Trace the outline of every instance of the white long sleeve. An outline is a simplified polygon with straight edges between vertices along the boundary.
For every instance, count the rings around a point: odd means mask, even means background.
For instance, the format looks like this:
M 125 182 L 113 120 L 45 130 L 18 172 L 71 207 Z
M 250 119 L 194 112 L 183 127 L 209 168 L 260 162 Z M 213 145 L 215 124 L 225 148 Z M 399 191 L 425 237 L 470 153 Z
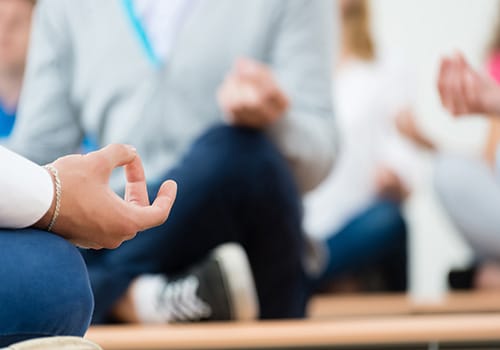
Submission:
M 49 209 L 53 199 L 53 185 L 52 180 L 48 172 L 41 167 L 1 146 L 0 147 L 0 228 L 22 228 L 27 227 L 37 222 Z

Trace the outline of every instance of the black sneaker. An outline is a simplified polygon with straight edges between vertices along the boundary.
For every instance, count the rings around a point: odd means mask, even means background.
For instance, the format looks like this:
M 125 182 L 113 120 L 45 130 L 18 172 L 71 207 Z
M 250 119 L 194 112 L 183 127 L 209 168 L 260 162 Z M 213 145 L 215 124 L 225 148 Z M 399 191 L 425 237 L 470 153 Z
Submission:
M 476 276 L 479 265 L 475 263 L 464 269 L 455 269 L 451 270 L 448 274 L 448 282 L 450 289 L 455 290 L 472 290 L 474 287 L 474 280 Z
M 164 289 L 158 297 L 157 306 L 164 315 L 168 315 L 168 322 L 224 321 L 235 320 L 255 320 L 258 315 L 258 303 L 252 274 L 246 254 L 241 246 L 230 242 L 215 249 L 209 257 L 199 265 L 194 267 L 186 274 L 180 277 L 169 280 Z

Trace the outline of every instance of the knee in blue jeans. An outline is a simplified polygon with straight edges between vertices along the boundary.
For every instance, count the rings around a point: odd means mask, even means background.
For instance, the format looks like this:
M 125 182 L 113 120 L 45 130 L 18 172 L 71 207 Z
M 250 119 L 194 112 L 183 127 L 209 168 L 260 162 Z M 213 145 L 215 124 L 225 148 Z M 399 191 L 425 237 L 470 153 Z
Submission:
M 249 152 L 251 153 L 264 151 L 269 148 L 274 148 L 274 146 L 263 131 L 251 128 L 230 126 L 226 125 L 218 125 L 211 128 L 207 131 L 195 142 L 195 146 L 207 146 L 211 148 L 216 148 L 226 154 L 233 154 L 241 156 L 241 155 Z
M 371 213 L 372 217 L 372 222 L 374 226 L 382 229 L 369 231 L 376 233 L 380 231 L 386 234 L 389 233 L 395 240 L 406 240 L 407 232 L 407 225 L 402 215 L 400 203 L 389 200 L 382 200 L 373 208 Z
M 60 237 L 43 232 L 33 231 L 21 231 L 13 248 L 17 250 L 12 256 L 11 276 L 9 281 L 2 282 L 4 288 L 0 287 L 0 297 L 2 304 L 2 312 L 0 317 L 1 333 L 8 334 L 70 335 L 77 336 L 83 336 L 89 326 L 93 308 L 93 297 L 86 268 L 82 258 L 76 247 Z M 6 279 L 6 273 L 1 272 L 0 276 Z
M 227 177 L 235 179 L 240 184 L 245 182 L 246 178 L 253 182 L 258 181 L 265 181 L 268 183 L 288 183 L 295 185 L 294 181 L 288 165 L 283 156 L 276 146 L 263 131 L 247 128 L 228 126 L 216 126 L 207 131 L 195 144 L 195 146 L 202 147 L 209 152 L 215 161 L 215 167 L 219 169 L 217 176 L 219 180 L 228 180 Z

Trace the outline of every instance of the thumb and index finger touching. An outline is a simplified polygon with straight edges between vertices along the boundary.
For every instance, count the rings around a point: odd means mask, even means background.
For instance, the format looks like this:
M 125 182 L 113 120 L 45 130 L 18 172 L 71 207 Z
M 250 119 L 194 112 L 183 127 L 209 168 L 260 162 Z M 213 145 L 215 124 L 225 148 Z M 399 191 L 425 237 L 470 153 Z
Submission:
M 125 166 L 126 179 L 125 200 L 126 207 L 130 214 L 138 218 L 138 225 L 142 229 L 158 225 L 164 222 L 167 218 L 175 200 L 177 191 L 177 184 L 171 180 L 165 181 L 162 185 L 152 205 L 150 205 L 148 196 L 146 179 L 141 160 L 133 146 L 120 144 L 113 144 L 105 147 L 98 151 L 88 154 L 93 157 L 98 156 L 101 160 L 103 167 L 103 172 L 107 180 L 115 168 Z

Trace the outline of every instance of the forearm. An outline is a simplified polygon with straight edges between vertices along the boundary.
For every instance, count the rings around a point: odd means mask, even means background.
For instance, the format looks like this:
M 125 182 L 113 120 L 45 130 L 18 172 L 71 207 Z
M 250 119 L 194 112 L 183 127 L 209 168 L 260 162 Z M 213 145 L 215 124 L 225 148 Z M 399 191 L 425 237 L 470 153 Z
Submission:
M 335 10 L 333 3 L 326 1 L 289 1 L 283 17 L 277 45 L 272 56 L 272 64 L 279 83 L 290 100 L 291 108 L 283 119 L 270 131 L 290 163 L 302 192 L 310 191 L 320 183 L 331 171 L 336 151 L 337 139 L 334 121 L 332 95 L 332 74 L 333 52 L 336 41 L 333 19 Z
M 50 207 L 47 211 L 33 226 L 33 228 L 39 229 L 42 230 L 46 230 L 49 226 L 54 215 L 56 206 L 56 192 L 54 175 L 48 170 L 46 170 L 49 174 L 51 177 L 53 183 L 52 188 L 53 186 L 53 196 L 52 201 Z
M 2 228 L 10 228 L 14 229 L 28 227 L 39 221 L 46 215 L 52 204 L 54 194 L 53 185 L 50 175 L 42 168 L 28 160 L 0 146 L 0 160 L 2 163 L 2 171 L 0 174 L 0 184 L 2 196 L 0 198 L 0 224 Z
M 495 84 L 494 91 L 492 91 L 488 94 L 487 98 L 486 113 L 491 117 L 496 120 L 500 120 L 500 86 Z
M 425 149 L 426 150 L 431 151 L 433 152 L 437 150 L 437 148 L 435 144 L 431 140 L 421 133 L 416 135 L 415 136 L 414 141 L 421 147 Z
M 486 142 L 485 147 L 483 152 L 483 156 L 486 162 L 493 167 L 496 162 L 496 158 L 497 148 L 500 141 L 500 119 L 493 117 L 490 120 L 490 125 Z
M 289 162 L 300 189 L 302 193 L 310 191 L 322 182 L 328 175 L 333 167 L 337 149 L 337 135 L 334 123 L 331 118 L 323 118 L 315 116 L 308 116 L 304 115 L 296 116 L 289 114 L 270 130 L 272 137 Z

